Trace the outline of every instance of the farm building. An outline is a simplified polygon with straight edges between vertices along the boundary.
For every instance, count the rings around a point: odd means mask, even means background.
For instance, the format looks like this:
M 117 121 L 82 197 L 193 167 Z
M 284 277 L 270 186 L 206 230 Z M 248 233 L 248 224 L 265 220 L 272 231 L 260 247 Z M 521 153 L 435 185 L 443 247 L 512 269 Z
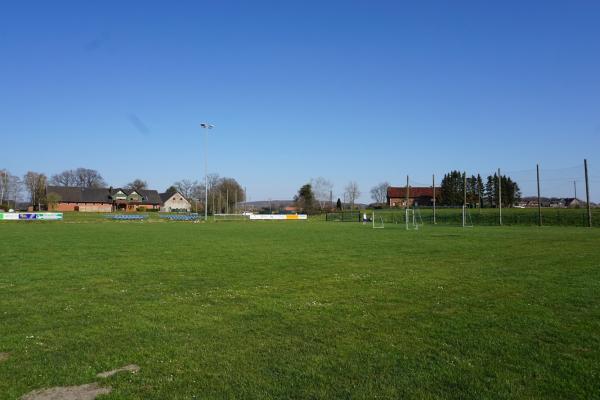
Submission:
M 413 205 L 418 206 L 431 206 L 433 203 L 433 187 L 412 187 L 408 186 L 408 205 L 407 202 L 407 187 L 388 187 L 387 192 L 387 202 L 390 207 L 412 207 Z M 440 188 L 435 187 L 436 197 L 439 201 L 440 193 Z
M 575 198 L 565 198 L 564 201 L 564 207 L 569 208 L 578 208 L 586 206 L 587 203 L 585 201 Z
M 162 205 L 160 210 L 164 212 L 173 212 L 180 211 L 191 212 L 191 204 L 182 194 L 178 192 L 173 193 L 161 193 L 160 197 Z
M 135 211 L 142 207 L 147 210 L 158 210 L 161 205 L 161 200 L 157 190 L 137 190 L 116 188 L 87 188 L 56 186 L 48 186 L 46 191 L 48 199 L 52 199 L 49 209 L 53 211 L 75 211 L 90 212 Z

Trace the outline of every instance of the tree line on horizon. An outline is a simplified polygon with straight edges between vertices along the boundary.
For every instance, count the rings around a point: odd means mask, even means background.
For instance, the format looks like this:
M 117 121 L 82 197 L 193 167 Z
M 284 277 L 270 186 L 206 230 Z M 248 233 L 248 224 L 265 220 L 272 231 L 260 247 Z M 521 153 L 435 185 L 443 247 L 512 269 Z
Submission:
M 305 213 L 312 214 L 329 211 L 333 211 L 333 183 L 322 177 L 318 177 L 301 186 L 297 193 L 293 198 L 293 202 L 296 208 Z M 354 181 L 350 181 L 345 187 L 342 195 L 343 199 L 337 198 L 335 209 L 342 210 L 345 205 L 351 209 L 355 208 L 356 200 L 360 197 L 361 193 L 358 183 Z
M 437 204 L 441 206 L 462 206 L 464 199 L 465 180 L 466 182 L 466 200 L 469 207 L 498 207 L 499 190 L 502 197 L 501 206 L 506 207 L 513 207 L 521 198 L 520 186 L 508 176 L 502 175 L 499 183 L 497 174 L 487 176 L 485 184 L 480 174 L 467 177 L 459 171 L 454 170 L 444 175 L 439 190 L 436 196 Z M 346 207 L 350 209 L 355 209 L 355 201 L 361 194 L 357 182 L 350 182 L 344 189 L 344 201 L 338 198 L 334 208 L 332 195 L 329 194 L 328 201 L 324 201 L 324 194 L 331 193 L 332 184 L 323 178 L 317 178 L 302 186 L 294 198 L 295 205 L 304 212 L 310 213 L 327 211 L 342 210 Z M 375 202 L 369 206 L 380 208 L 389 207 L 387 200 L 388 189 L 391 185 L 386 181 L 373 186 L 370 190 L 371 199 Z M 325 189 L 330 189 L 323 191 L 323 182 L 326 182 Z
M 44 173 L 29 171 L 21 177 L 15 176 L 5 169 L 0 170 L 0 207 L 8 208 L 9 198 L 16 204 L 23 189 L 28 193 L 30 203 L 37 209 L 60 200 L 46 193 L 46 186 L 68 186 L 86 188 L 100 188 L 109 186 L 97 170 L 85 168 L 64 170 L 47 178 Z M 358 184 L 351 180 L 344 188 L 342 196 L 337 198 L 334 205 L 332 182 L 322 177 L 318 177 L 303 185 L 293 199 L 295 206 L 304 212 L 311 213 L 355 208 L 357 199 L 362 195 Z M 499 188 L 501 186 L 502 198 L 501 203 L 503 207 L 511 207 L 520 200 L 521 194 L 518 184 L 506 175 L 501 175 L 500 184 L 496 174 L 487 176 L 485 180 L 479 175 L 466 176 L 467 204 L 472 207 L 494 207 L 498 206 Z M 236 204 L 247 201 L 244 188 L 233 178 L 221 177 L 217 174 L 209 174 L 208 179 L 208 207 L 211 212 L 224 213 L 234 209 Z M 437 200 L 440 206 L 458 206 L 463 204 L 465 177 L 460 171 L 454 170 L 444 175 Z M 175 182 L 164 191 L 171 193 L 178 192 L 190 201 L 196 210 L 204 207 L 205 187 L 204 182 L 183 179 Z M 370 194 L 375 203 L 371 206 L 387 207 L 387 191 L 390 186 L 389 182 L 382 182 L 371 188 Z M 122 188 L 138 190 L 148 189 L 147 181 L 138 178 L 126 184 Z
M 466 204 L 470 207 L 496 207 L 500 204 L 504 207 L 513 207 L 521 198 L 521 192 L 518 183 L 512 180 L 509 176 L 501 175 L 499 180 L 497 174 L 487 176 L 484 184 L 481 174 L 473 175 L 467 177 L 460 171 L 454 170 L 444 175 L 440 187 L 440 205 L 445 206 L 458 206 L 463 204 L 465 195 L 465 182 L 466 184 Z M 503 198 L 499 201 L 500 193 Z
M 14 209 L 21 198 L 24 189 L 27 194 L 30 203 L 36 211 L 45 208 L 50 204 L 60 201 L 54 193 L 47 193 L 47 186 L 57 186 L 87 188 L 105 188 L 109 186 L 100 173 L 96 170 L 84 168 L 66 170 L 48 177 L 44 173 L 29 171 L 21 177 L 11 174 L 7 169 L 0 169 L 0 208 L 9 209 L 11 202 Z M 208 207 L 214 212 L 224 212 L 233 208 L 235 204 L 246 200 L 245 191 L 239 183 L 233 178 L 221 177 L 217 174 L 209 174 L 208 179 L 208 194 L 209 202 Z M 192 204 L 192 208 L 196 210 L 204 206 L 205 190 L 205 185 L 196 181 L 185 179 L 175 182 L 164 191 L 170 193 L 180 192 Z M 148 189 L 148 184 L 144 179 L 137 178 L 122 187 L 126 189 L 139 190 Z

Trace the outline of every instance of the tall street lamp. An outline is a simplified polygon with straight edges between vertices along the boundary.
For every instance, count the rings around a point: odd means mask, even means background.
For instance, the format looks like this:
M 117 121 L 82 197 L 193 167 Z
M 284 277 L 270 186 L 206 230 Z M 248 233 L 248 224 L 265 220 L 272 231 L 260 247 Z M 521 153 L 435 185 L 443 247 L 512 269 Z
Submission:
M 204 132 L 204 152 L 205 186 L 205 201 L 204 205 L 205 223 L 207 220 L 208 197 L 208 181 L 207 160 L 207 156 L 208 130 L 213 128 L 214 126 L 210 124 L 206 123 L 200 123 L 200 127 L 206 130 Z

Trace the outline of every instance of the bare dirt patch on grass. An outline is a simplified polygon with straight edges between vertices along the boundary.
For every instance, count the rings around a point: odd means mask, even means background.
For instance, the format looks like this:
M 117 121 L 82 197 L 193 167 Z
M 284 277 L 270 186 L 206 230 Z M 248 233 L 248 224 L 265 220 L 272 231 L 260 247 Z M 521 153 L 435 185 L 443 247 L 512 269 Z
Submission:
M 10 353 L 6 352 L 0 352 L 0 362 L 3 362 L 9 359 L 10 355 Z
M 130 364 L 123 367 L 116 369 L 99 373 L 95 376 L 102 378 L 106 378 L 114 375 L 120 372 L 123 372 L 128 371 L 132 373 L 136 373 L 139 372 L 140 368 L 138 365 L 134 364 Z
M 97 396 L 110 393 L 112 389 L 109 387 L 101 387 L 96 383 L 91 383 L 77 386 L 57 387 L 33 391 L 21 397 L 21 400 L 94 400 Z
M 112 389 L 111 387 L 102 387 L 97 383 L 90 383 L 77 386 L 56 387 L 45 389 L 38 389 L 22 396 L 20 400 L 94 400 L 97 396 L 110 393 Z M 120 372 L 126 372 L 137 373 L 141 368 L 135 364 L 130 364 L 119 368 L 99 373 L 98 372 L 97 377 L 106 378 L 114 375 Z M 0 356 L 5 354 L 8 359 L 8 353 L 0 353 Z

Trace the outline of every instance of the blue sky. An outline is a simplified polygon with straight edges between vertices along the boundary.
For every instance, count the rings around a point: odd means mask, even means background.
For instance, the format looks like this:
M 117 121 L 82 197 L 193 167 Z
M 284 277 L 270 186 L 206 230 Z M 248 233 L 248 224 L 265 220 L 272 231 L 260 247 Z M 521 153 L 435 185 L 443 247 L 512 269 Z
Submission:
M 179 179 L 204 177 L 201 121 L 215 124 L 209 143 L 209 171 L 236 178 L 247 189 L 251 200 L 291 198 L 300 186 L 313 177 L 323 176 L 334 182 L 334 195 L 339 197 L 349 180 L 357 181 L 363 193 L 360 200 L 369 201 L 369 189 L 381 180 L 403 185 L 408 173 L 416 184 L 430 182 L 432 173 L 439 175 L 452 169 L 487 174 L 499 167 L 523 177 L 524 194 L 531 193 L 529 178 L 538 161 L 548 172 L 548 184 L 557 195 L 570 195 L 572 174 L 580 181 L 582 159 L 590 161 L 594 200 L 600 197 L 600 92 L 600 1 L 433 2 L 367 1 L 245 2 L 78 2 L 24 2 L 0 5 L 0 149 L 0 166 L 18 175 L 30 170 L 51 174 L 80 166 L 99 170 L 110 184 L 118 187 L 140 176 L 160 191 Z

